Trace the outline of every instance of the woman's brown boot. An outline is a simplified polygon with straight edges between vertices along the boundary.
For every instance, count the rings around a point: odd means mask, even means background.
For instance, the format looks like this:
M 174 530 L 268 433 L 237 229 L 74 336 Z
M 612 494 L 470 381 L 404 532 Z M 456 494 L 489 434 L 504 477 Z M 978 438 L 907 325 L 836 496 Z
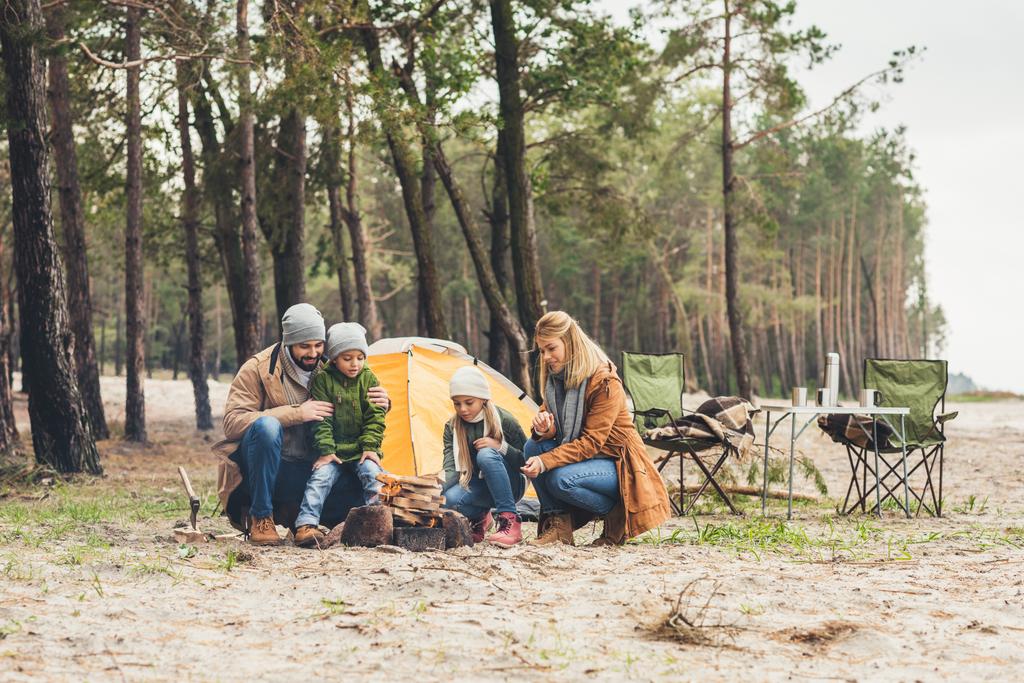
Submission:
M 574 545 L 571 516 L 567 513 L 551 515 L 546 518 L 545 523 L 538 536 L 535 540 L 531 541 L 529 545 L 538 546 L 557 544 Z

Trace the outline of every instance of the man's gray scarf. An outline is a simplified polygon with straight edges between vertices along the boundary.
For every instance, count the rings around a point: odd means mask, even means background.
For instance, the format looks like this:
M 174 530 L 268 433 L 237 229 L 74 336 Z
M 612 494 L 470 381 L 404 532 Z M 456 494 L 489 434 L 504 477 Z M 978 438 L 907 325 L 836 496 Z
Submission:
M 548 373 L 545 389 L 545 402 L 555 416 L 557 433 L 561 435 L 561 444 L 565 444 L 578 438 L 582 431 L 585 403 L 585 399 L 589 378 L 585 379 L 579 386 L 573 389 L 567 388 L 564 383 L 564 375 L 560 373 Z

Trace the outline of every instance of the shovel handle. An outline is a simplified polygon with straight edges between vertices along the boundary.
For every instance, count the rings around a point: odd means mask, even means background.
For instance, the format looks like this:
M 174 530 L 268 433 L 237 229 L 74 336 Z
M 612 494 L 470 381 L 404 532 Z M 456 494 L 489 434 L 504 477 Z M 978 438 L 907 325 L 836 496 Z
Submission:
M 186 471 L 182 466 L 178 466 L 178 472 L 186 491 L 191 500 L 197 500 L 198 498 L 194 492 Z

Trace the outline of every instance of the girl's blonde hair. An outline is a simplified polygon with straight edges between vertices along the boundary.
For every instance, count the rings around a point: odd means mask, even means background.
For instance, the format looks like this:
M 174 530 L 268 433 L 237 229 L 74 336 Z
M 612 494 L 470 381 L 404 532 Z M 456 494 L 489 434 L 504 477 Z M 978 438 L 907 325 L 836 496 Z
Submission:
M 465 422 L 455 413 L 449 421 L 452 430 L 453 442 L 458 443 L 458 457 L 455 464 L 460 474 L 460 484 L 467 489 L 473 474 L 472 458 L 470 456 L 470 446 Z M 482 399 L 484 416 L 484 436 L 492 438 L 499 442 L 503 442 L 503 434 L 500 415 L 494 402 L 488 399 Z
M 576 320 L 563 311 L 550 311 L 537 321 L 535 329 L 535 342 L 539 348 L 541 339 L 560 339 L 565 347 L 564 382 L 567 389 L 574 389 L 578 387 L 603 365 L 609 362 L 608 356 L 581 328 Z M 541 392 L 545 389 L 548 372 L 547 364 L 542 362 L 540 366 L 539 377 Z

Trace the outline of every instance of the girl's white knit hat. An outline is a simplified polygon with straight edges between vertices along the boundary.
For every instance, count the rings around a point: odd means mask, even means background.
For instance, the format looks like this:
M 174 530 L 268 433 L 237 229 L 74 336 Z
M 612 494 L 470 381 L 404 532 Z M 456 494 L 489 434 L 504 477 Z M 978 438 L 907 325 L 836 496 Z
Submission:
M 455 371 L 450 381 L 450 397 L 461 396 L 467 396 L 490 400 L 492 396 L 490 386 L 483 372 L 474 366 L 464 366 Z

